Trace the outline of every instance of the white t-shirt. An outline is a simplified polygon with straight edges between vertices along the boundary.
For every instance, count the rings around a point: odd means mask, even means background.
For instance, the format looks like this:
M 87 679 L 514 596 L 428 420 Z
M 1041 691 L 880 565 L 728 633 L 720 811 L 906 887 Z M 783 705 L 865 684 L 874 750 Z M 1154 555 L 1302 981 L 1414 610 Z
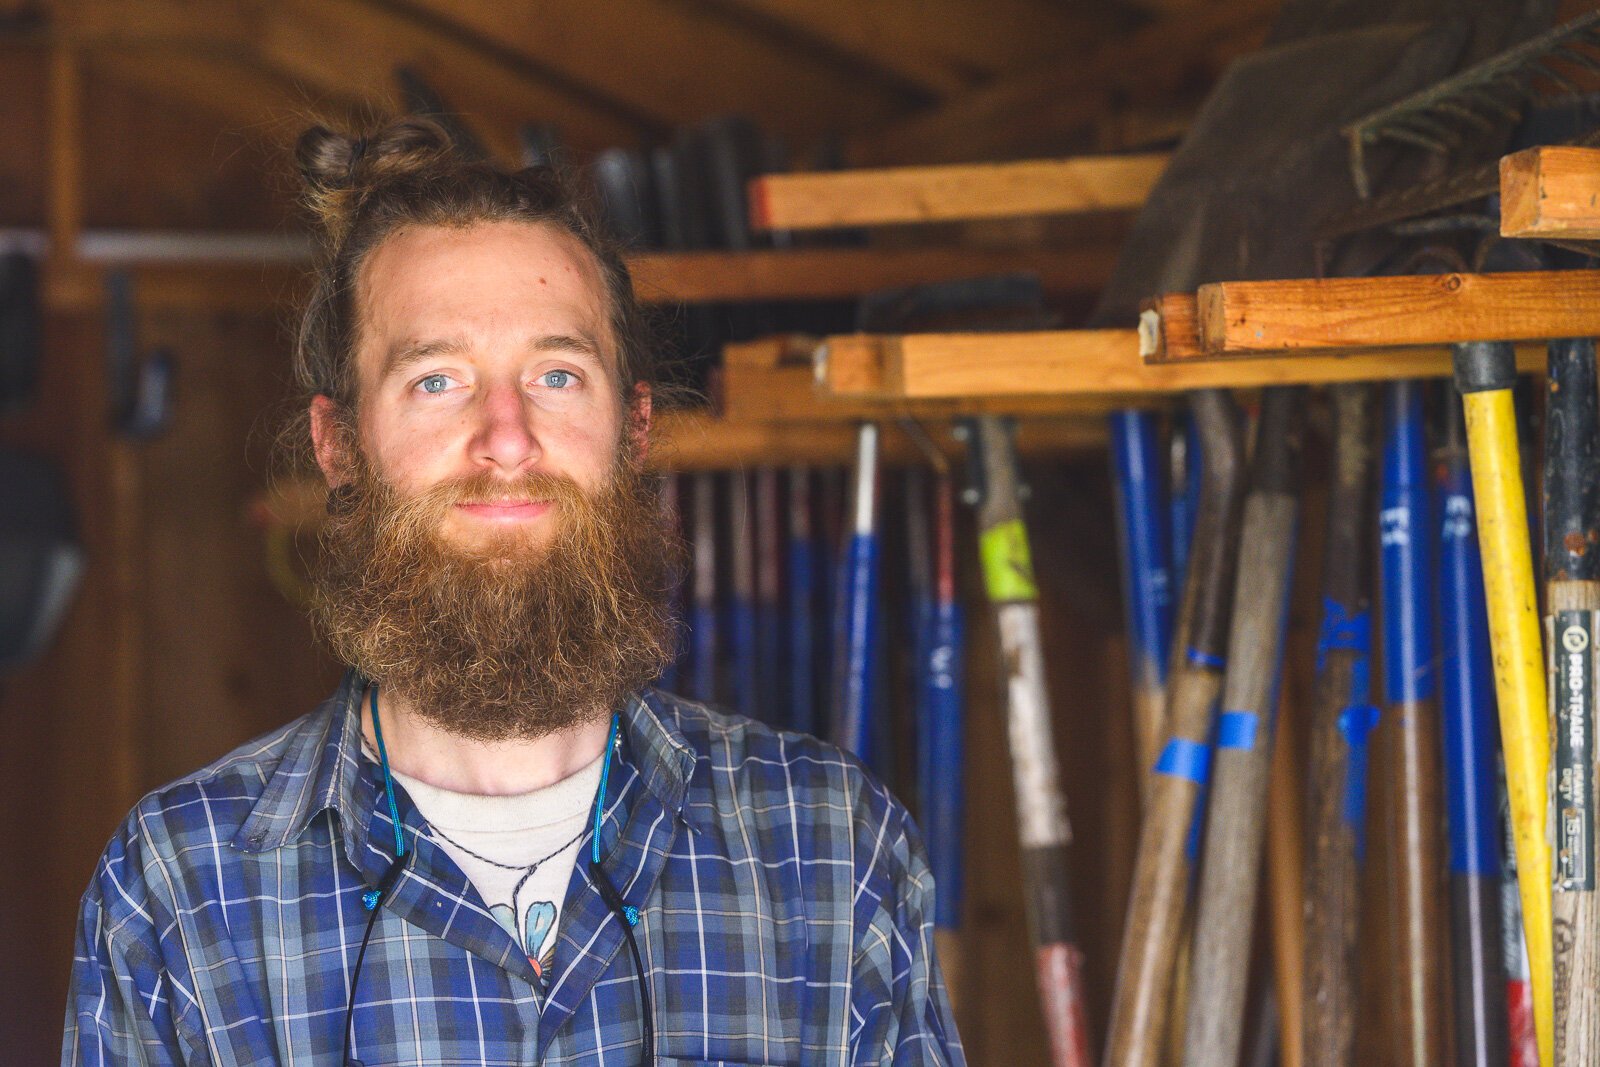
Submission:
M 431 836 L 465 872 L 497 919 L 523 948 L 541 979 L 551 964 L 560 913 L 574 866 L 583 844 L 602 770 L 603 755 L 560 782 L 528 794 L 505 796 L 464 794 L 435 787 L 395 771 L 392 777 L 402 785 L 431 829 Z

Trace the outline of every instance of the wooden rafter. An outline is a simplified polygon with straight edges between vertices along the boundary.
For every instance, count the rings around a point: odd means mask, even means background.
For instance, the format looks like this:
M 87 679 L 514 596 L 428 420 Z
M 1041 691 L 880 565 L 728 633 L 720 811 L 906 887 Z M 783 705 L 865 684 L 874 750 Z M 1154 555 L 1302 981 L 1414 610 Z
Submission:
M 91 72 L 151 92 L 193 110 L 217 115 L 237 128 L 249 130 L 275 142 L 289 143 L 313 117 L 357 118 L 370 107 L 368 102 L 326 91 L 314 94 L 303 85 L 256 61 L 254 57 L 244 52 L 228 55 L 182 47 L 157 45 L 139 49 L 97 48 L 84 54 Z
M 1190 65 L 1221 49 L 1230 54 L 1259 34 L 1280 5 L 1279 0 L 1230 0 L 1223 4 L 1155 22 L 1077 62 L 1045 62 L 1015 77 L 959 97 L 941 107 L 853 138 L 848 148 L 851 161 L 866 165 L 954 162 L 1007 157 L 1038 150 L 1039 138 L 1059 138 L 1062 134 L 1093 125 L 1119 95 L 1142 99 L 1182 90 L 1179 82 Z
M 229 3 L 224 0 L 74 0 L 71 17 L 74 33 L 86 47 L 113 47 L 119 50 L 182 48 L 222 58 L 245 59 L 259 68 L 307 89 L 314 97 L 361 101 L 378 114 L 395 109 L 394 72 L 403 63 L 420 70 L 453 104 L 480 122 L 478 128 L 498 154 L 516 158 L 515 126 L 528 119 L 558 123 L 572 144 L 589 149 L 635 140 L 642 131 L 636 121 L 579 98 L 541 78 L 531 66 L 515 64 L 436 33 L 402 14 L 358 0 L 274 0 L 270 3 Z
M 672 124 L 686 124 L 720 113 L 746 113 L 765 126 L 801 138 L 815 137 L 840 126 L 858 127 L 902 114 L 910 101 L 879 86 L 857 84 L 845 72 L 795 54 L 775 41 L 747 33 L 705 5 L 639 0 L 544 0 L 537 4 L 509 4 L 496 0 L 384 0 L 394 10 L 423 13 L 466 29 L 499 47 L 527 56 L 578 83 L 597 85 L 632 108 Z
M 717 0 L 718 6 L 751 11 L 795 32 L 813 37 L 865 63 L 882 68 L 938 98 L 950 98 L 1013 70 L 1072 54 L 1076 43 L 1104 28 L 1102 23 L 1068 11 L 1065 6 L 1036 0 L 990 0 L 981 4 L 960 0 L 874 0 L 870 3 L 837 3 L 830 0 Z

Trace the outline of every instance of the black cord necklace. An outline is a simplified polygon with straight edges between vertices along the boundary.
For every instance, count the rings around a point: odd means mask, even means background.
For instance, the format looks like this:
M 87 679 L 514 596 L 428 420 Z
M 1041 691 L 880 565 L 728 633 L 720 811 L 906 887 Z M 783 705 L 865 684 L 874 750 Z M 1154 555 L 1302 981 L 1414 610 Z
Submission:
M 642 1008 L 644 1063 L 656 1064 L 652 1001 L 642 957 L 632 928 L 640 922 L 639 908 L 624 902 L 600 863 L 600 831 L 603 820 L 612 753 L 620 745 L 620 715 L 614 712 L 608 735 L 592 824 L 557 851 L 535 862 L 518 884 L 518 889 L 536 867 L 559 853 L 588 832 L 593 832 L 589 871 L 596 888 L 620 924 L 634 961 L 636 985 Z M 369 917 L 350 980 L 344 1026 L 342 1063 L 347 1067 L 363 1067 L 360 1061 L 351 1058 L 350 1047 L 353 1034 L 353 1010 L 364 958 L 378 917 L 380 903 L 390 894 L 412 854 L 406 847 L 378 712 L 378 691 L 375 683 L 369 687 L 371 717 L 385 794 L 395 834 L 395 857 L 374 888 L 364 891 L 361 898 Z M 496 866 L 505 866 L 483 857 L 476 857 Z

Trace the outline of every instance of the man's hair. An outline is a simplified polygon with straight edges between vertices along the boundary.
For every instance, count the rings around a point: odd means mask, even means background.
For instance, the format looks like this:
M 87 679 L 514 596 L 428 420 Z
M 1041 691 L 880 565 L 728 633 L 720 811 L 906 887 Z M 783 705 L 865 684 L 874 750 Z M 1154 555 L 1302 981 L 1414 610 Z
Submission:
M 397 120 L 358 137 L 316 125 L 300 136 L 295 156 L 304 184 L 304 202 L 311 211 L 322 241 L 312 289 L 299 324 L 294 361 L 297 382 L 307 395 L 327 395 L 352 415 L 357 398 L 354 353 L 360 322 L 356 285 L 364 262 L 383 241 L 401 227 L 416 225 L 455 227 L 510 221 L 550 226 L 572 238 L 593 257 L 599 273 L 614 345 L 620 400 L 627 410 L 639 384 L 655 385 L 653 347 L 619 247 L 606 237 L 597 218 L 567 175 L 545 165 L 514 171 L 464 156 L 437 122 L 414 116 Z

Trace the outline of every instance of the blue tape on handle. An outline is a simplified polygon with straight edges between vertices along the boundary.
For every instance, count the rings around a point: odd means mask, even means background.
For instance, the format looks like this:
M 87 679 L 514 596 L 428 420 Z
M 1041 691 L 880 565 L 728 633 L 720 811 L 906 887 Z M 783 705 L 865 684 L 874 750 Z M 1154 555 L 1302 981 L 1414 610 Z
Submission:
M 1189 662 L 1194 665 L 1208 668 L 1219 671 L 1225 668 L 1226 661 L 1224 656 L 1213 655 L 1191 647 L 1187 651 L 1186 655 Z
M 1371 652 L 1371 627 L 1370 612 L 1363 610 L 1351 614 L 1347 613 L 1344 605 L 1335 600 L 1325 597 L 1323 603 L 1323 615 L 1316 648 L 1316 669 L 1320 674 L 1324 669 L 1328 653 L 1335 650 L 1349 650 L 1365 654 Z
M 1203 786 L 1208 781 L 1210 764 L 1211 750 L 1208 744 L 1181 737 L 1174 737 L 1168 741 L 1154 768 L 1156 773 L 1184 779 Z
M 1377 707 L 1368 702 L 1346 705 L 1339 715 L 1338 727 L 1348 746 L 1343 817 L 1353 834 L 1358 858 L 1365 857 L 1365 822 L 1368 768 L 1369 736 L 1379 721 L 1380 713 Z
M 1260 717 L 1256 712 L 1234 710 L 1222 712 L 1218 718 L 1217 731 L 1217 748 L 1242 750 L 1253 750 L 1255 745 Z

